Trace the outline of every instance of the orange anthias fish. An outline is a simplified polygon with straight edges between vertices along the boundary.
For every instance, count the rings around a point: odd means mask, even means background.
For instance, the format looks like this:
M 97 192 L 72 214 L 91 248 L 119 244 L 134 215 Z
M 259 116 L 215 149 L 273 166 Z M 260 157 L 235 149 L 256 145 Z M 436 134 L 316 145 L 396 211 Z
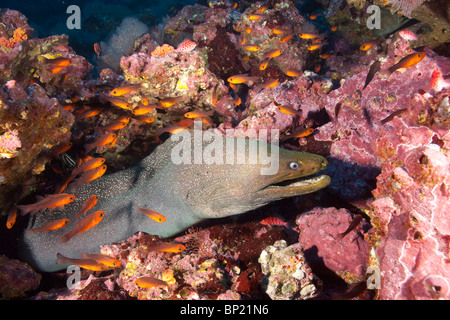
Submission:
M 302 115 L 302 111 L 301 110 L 297 110 L 290 107 L 284 106 L 278 106 L 277 109 L 281 112 L 287 114 L 289 114 L 295 116 L 300 116 Z
M 80 216 L 85 215 L 87 211 L 88 211 L 94 207 L 98 200 L 98 196 L 94 194 L 95 195 L 91 195 L 84 203 L 79 211 L 75 214 L 74 219 L 77 220 Z
M 401 59 L 400 61 L 389 68 L 388 69 L 389 72 L 392 73 L 401 68 L 406 68 L 412 66 L 413 66 L 418 63 L 424 58 L 425 58 L 426 54 L 425 52 L 417 52 L 408 55 Z
M 151 115 L 138 115 L 140 116 L 136 116 L 135 119 L 140 121 L 143 122 L 147 123 L 151 123 L 155 121 L 155 118 L 150 116 Z
M 16 221 L 17 215 L 17 210 L 16 206 L 13 206 L 10 210 L 7 217 L 6 225 L 7 229 L 11 229 L 14 225 Z
M 227 79 L 228 82 L 234 84 L 239 84 L 249 82 L 255 82 L 259 80 L 259 77 L 253 77 L 249 76 L 246 74 L 239 74 L 241 75 L 236 75 L 232 76 Z
M 183 95 L 181 96 L 164 98 L 159 101 L 159 106 L 163 108 L 167 108 L 172 106 L 173 105 L 178 102 L 183 101 L 187 98 L 187 95 Z
M 359 49 L 362 51 L 366 51 L 373 47 L 377 42 L 375 41 L 371 41 L 373 42 L 364 43 L 361 45 Z
M 306 137 L 312 134 L 315 130 L 312 128 L 304 128 L 284 137 L 282 140 L 282 141 L 293 138 L 299 138 Z
M 117 134 L 112 132 L 108 132 L 110 133 L 106 133 L 100 136 L 93 142 L 85 146 L 86 153 L 88 153 L 93 149 L 96 147 L 101 146 L 107 145 L 111 143 L 117 136 Z
M 68 258 L 59 253 L 57 253 L 57 264 L 71 264 L 76 265 L 82 268 L 93 271 L 103 271 L 108 269 L 109 268 L 105 265 L 94 260 L 90 259 L 76 259 Z
M 168 286 L 167 282 L 157 279 L 153 277 L 140 277 L 134 281 L 135 285 L 136 285 L 141 288 L 145 288 L 162 287 L 168 287 Z
M 273 27 L 272 32 L 277 35 L 283 34 L 287 32 L 287 30 L 279 28 L 274 28 Z
M 113 96 L 121 96 L 129 93 L 140 88 L 141 88 L 142 85 L 140 84 L 131 84 L 129 85 L 121 86 L 114 89 L 110 91 L 110 94 Z
M 107 100 L 108 101 L 114 105 L 123 109 L 127 110 L 132 108 L 132 105 L 126 101 L 125 101 L 121 99 L 112 97 L 108 97 Z
M 141 105 L 134 108 L 131 112 L 135 115 L 141 115 L 146 114 L 150 112 L 159 106 L 157 105 L 159 104 L 151 104 L 149 105 Z
M 246 45 L 242 46 L 242 48 L 249 51 L 253 51 L 255 52 L 260 50 L 261 48 L 260 46 L 256 45 Z
M 284 43 L 290 40 L 293 36 L 293 34 L 288 34 L 290 35 L 287 35 L 279 40 L 280 43 Z
M 191 111 L 184 114 L 185 117 L 188 118 L 194 118 L 203 117 L 212 116 L 214 112 L 213 110 L 209 111 L 204 111 L 194 110 L 196 111 Z
M 166 252 L 175 253 L 179 253 L 185 250 L 186 248 L 183 244 L 173 243 L 162 243 L 155 246 L 149 248 L 150 251 Z
M 107 266 L 113 268 L 121 266 L 121 261 L 118 259 L 105 255 L 98 253 L 90 254 L 82 251 L 80 255 L 82 259 L 90 259 Z
M 282 52 L 280 49 L 276 49 L 272 50 L 263 55 L 262 60 L 264 60 L 270 58 L 274 58 L 280 56 Z
M 39 232 L 43 232 L 55 230 L 59 229 L 67 225 L 70 221 L 69 219 L 57 219 L 59 220 L 50 221 L 44 224 L 43 226 L 31 229 L 27 229 L 27 232 L 29 232 L 32 234 Z
M 73 143 L 71 142 L 68 142 L 60 144 L 53 148 L 52 149 L 51 154 L 50 152 L 49 157 L 53 157 L 63 153 L 67 151 L 72 147 Z
M 55 66 L 60 67 L 65 67 L 70 65 L 71 64 L 71 60 L 67 58 L 63 58 L 62 57 L 58 58 L 52 59 L 47 60 L 47 62 Z
M 316 44 L 308 45 L 307 48 L 308 51 L 314 51 L 320 48 L 325 44 L 323 43 L 320 43 Z
M 94 51 L 97 55 L 98 59 L 99 58 L 101 51 L 101 49 L 99 43 L 94 43 Z
M 96 108 L 94 109 L 88 109 L 82 113 L 76 116 L 76 120 L 81 120 L 85 118 L 93 117 L 99 114 L 104 110 L 100 108 Z
M 323 37 L 324 36 L 319 34 L 305 33 L 300 33 L 299 36 L 300 38 L 305 39 L 314 39 Z
M 161 223 L 166 221 L 166 218 L 161 214 L 151 209 L 144 209 L 138 206 L 137 207 L 137 212 L 147 215 L 150 218 L 159 223 Z
M 303 73 L 302 72 L 298 70 L 288 69 L 287 69 L 285 73 L 286 75 L 292 77 L 296 77 Z
M 265 15 L 255 14 L 247 14 L 247 18 L 250 20 L 259 20 L 263 18 L 264 16 Z
M 56 194 L 52 195 L 48 195 L 44 197 L 38 197 L 39 201 L 37 203 L 25 205 L 17 205 L 17 208 L 21 210 L 21 215 L 25 215 L 29 213 L 33 215 L 37 212 L 43 209 L 48 208 L 52 210 L 57 207 L 66 205 L 72 202 L 76 198 L 75 195 L 69 194 Z
M 115 120 L 115 121 L 112 122 L 105 126 L 101 127 L 102 130 L 111 131 L 122 129 L 127 126 L 130 120 L 130 117 L 125 116 Z
M 261 84 L 261 87 L 264 88 L 271 88 L 277 86 L 279 83 L 278 79 L 269 79 L 267 80 Z
M 266 58 L 266 59 L 262 61 L 259 67 L 260 70 L 262 71 L 266 69 L 268 64 L 270 60 L 270 58 Z
M 94 180 L 102 176 L 105 172 L 107 168 L 107 165 L 103 165 L 96 168 L 85 171 L 84 172 L 76 181 L 71 184 L 71 186 L 76 188 L 83 184 Z
M 85 217 L 70 231 L 62 236 L 61 237 L 61 241 L 65 243 L 66 242 L 67 242 L 73 237 L 78 234 L 82 233 L 92 228 L 98 224 L 103 218 L 106 212 L 102 211 L 97 211 Z

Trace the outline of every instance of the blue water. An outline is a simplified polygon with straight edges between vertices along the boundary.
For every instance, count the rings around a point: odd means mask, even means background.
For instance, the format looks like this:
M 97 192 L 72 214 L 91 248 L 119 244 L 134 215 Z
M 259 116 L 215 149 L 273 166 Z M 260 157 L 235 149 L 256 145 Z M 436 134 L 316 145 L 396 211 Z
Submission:
M 31 1 L 9 0 L 1 0 L 0 7 L 18 10 L 26 16 L 31 27 L 35 29 L 33 37 L 44 37 L 57 34 L 65 34 L 69 35 L 70 46 L 79 54 L 89 58 L 92 54 L 92 47 L 95 42 L 99 42 L 105 40 L 110 33 L 121 23 L 122 19 L 128 16 L 132 16 L 137 18 L 148 25 L 149 27 L 157 25 L 163 21 L 164 17 L 176 15 L 184 6 L 199 3 L 207 6 L 206 1 L 184 0 L 74 0 L 45 0 Z M 66 13 L 67 9 L 70 5 L 75 5 L 79 6 L 81 13 L 81 29 L 75 29 L 71 30 L 67 28 L 66 23 L 70 15 Z

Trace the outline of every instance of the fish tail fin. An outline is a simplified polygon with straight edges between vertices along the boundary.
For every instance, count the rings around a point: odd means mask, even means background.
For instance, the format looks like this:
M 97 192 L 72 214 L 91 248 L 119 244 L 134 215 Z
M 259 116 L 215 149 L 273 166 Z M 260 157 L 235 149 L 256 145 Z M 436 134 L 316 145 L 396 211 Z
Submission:
M 59 252 L 56 254 L 57 258 L 56 264 L 65 264 L 67 262 L 67 258 L 60 253 Z
M 28 205 L 17 205 L 17 208 L 21 211 L 21 215 L 24 216 L 29 213 L 31 214 L 29 215 L 33 215 L 42 209 L 35 205 L 37 204 L 30 204 Z
M 25 231 L 30 234 L 34 234 L 39 231 L 35 229 L 26 229 Z
M 59 241 L 63 243 L 67 243 L 71 238 L 71 235 L 68 233 L 65 234 L 59 237 Z

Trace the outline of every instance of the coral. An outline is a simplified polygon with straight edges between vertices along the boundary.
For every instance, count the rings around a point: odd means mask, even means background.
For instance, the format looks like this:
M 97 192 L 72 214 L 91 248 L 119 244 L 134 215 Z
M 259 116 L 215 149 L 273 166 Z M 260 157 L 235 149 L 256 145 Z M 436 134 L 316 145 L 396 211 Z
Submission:
M 99 64 L 101 69 L 106 68 L 110 68 L 115 71 L 118 71 L 121 57 L 125 56 L 131 53 L 134 48 L 135 41 L 144 34 L 148 32 L 148 27 L 143 23 L 137 19 L 132 17 L 124 18 L 121 23 L 110 36 L 106 42 L 100 42 L 101 52 L 100 60 Z
M 394 10 L 399 11 L 404 15 L 408 17 L 411 17 L 413 11 L 415 10 L 425 2 L 425 0 L 389 0 L 390 4 L 391 3 Z
M 312 298 L 317 295 L 317 288 L 313 281 L 314 277 L 311 270 L 306 262 L 301 245 L 297 244 L 287 246 L 286 241 L 282 240 L 276 242 L 262 251 L 258 261 L 260 263 L 262 272 L 266 276 L 262 281 L 262 286 L 271 299 L 276 300 L 303 300 Z
M 353 283 L 363 280 L 365 276 L 365 270 L 369 257 L 369 242 L 359 234 L 364 231 L 363 224 L 359 225 L 342 239 L 340 239 L 340 234 L 344 233 L 350 225 L 354 217 L 348 210 L 344 209 L 326 208 L 327 209 L 315 208 L 298 216 L 296 221 L 299 231 L 299 242 L 303 248 L 306 256 L 310 264 L 318 264 L 323 262 L 324 266 L 337 274 L 348 282 Z
M 169 52 L 174 50 L 175 49 L 171 46 L 167 44 L 163 44 L 162 46 L 159 46 L 151 52 L 151 56 L 156 56 L 154 55 L 162 56 Z
M 10 158 L 14 157 L 17 151 L 16 150 L 22 146 L 21 142 L 18 136 L 18 131 L 16 130 L 11 130 L 13 131 L 8 131 L 4 133 L 4 134 L 0 136 L 0 158 Z
M 0 255 L 0 299 L 4 299 L 21 298 L 25 296 L 27 291 L 34 290 L 38 287 L 41 280 L 41 275 L 37 273 L 29 266 L 17 260 L 10 259 L 3 255 Z

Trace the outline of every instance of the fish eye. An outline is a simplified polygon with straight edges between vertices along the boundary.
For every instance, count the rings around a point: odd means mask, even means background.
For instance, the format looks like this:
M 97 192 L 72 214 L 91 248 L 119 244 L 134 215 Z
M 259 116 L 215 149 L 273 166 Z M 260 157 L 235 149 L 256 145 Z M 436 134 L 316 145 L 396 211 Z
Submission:
M 292 170 L 295 170 L 299 168 L 299 164 L 298 163 L 293 161 L 293 162 L 290 163 L 289 166 Z

